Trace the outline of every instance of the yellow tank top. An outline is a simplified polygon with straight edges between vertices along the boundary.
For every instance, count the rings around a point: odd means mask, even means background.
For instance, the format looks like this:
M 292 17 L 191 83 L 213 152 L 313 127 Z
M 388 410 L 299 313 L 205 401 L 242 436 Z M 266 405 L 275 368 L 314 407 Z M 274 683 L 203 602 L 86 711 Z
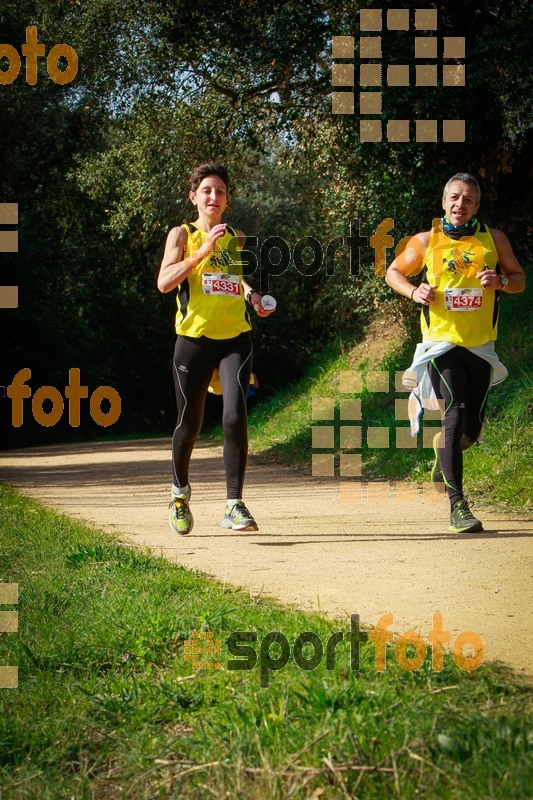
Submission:
M 425 257 L 426 282 L 436 286 L 436 301 L 422 308 L 421 321 L 423 341 L 445 341 L 468 347 L 474 347 L 496 339 L 500 292 L 492 290 L 485 290 L 474 276 L 485 268 L 495 269 L 499 272 L 497 251 L 489 229 L 485 224 L 478 222 L 475 234 L 455 240 L 445 234 L 439 220 L 434 220 Z
M 225 233 L 217 242 L 212 254 L 199 263 L 179 285 L 177 297 L 176 333 L 195 338 L 203 336 L 214 339 L 229 339 L 251 329 L 242 286 L 242 266 L 236 231 L 228 226 Z M 188 234 L 188 238 L 183 257 L 187 258 L 197 252 L 207 237 L 207 233 L 193 224 L 184 226 Z

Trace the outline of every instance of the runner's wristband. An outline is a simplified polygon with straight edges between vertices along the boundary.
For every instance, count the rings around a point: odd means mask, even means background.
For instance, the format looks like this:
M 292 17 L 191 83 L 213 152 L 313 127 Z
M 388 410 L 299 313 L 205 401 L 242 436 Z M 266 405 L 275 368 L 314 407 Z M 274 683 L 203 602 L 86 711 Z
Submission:
M 415 292 L 418 287 L 415 286 L 411 294 L 411 298 L 409 299 L 413 300 L 413 297 Z M 414 302 L 416 302 L 415 300 Z

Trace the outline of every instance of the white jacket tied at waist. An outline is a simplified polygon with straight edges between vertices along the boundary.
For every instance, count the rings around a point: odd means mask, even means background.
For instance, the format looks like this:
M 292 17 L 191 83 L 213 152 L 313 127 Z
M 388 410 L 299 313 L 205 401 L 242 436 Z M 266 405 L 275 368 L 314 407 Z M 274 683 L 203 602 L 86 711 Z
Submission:
M 437 410 L 440 406 L 429 377 L 428 365 L 430 361 L 446 353 L 456 345 L 450 342 L 422 342 L 417 345 L 412 364 L 404 373 L 402 379 L 402 384 L 405 390 L 411 390 L 408 405 L 408 412 L 411 425 L 411 435 L 416 436 L 419 431 L 419 418 L 424 408 L 431 410 Z M 468 350 L 482 358 L 491 365 L 491 387 L 500 383 L 508 376 L 508 371 L 499 359 L 495 351 L 495 343 L 491 341 L 479 346 L 467 348 Z

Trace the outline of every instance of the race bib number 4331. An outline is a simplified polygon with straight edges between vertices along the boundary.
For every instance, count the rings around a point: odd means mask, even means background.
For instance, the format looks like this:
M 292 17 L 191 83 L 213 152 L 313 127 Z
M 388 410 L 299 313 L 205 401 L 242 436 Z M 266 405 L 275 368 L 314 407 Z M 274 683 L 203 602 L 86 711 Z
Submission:
M 453 311 L 472 311 L 481 308 L 483 297 L 483 289 L 479 288 L 464 288 L 462 289 L 446 289 L 444 293 L 445 305 L 446 310 Z
M 240 295 L 240 278 L 236 275 L 231 275 L 224 273 L 204 273 L 202 277 L 202 290 L 204 294 L 211 295 L 223 295 L 235 297 Z

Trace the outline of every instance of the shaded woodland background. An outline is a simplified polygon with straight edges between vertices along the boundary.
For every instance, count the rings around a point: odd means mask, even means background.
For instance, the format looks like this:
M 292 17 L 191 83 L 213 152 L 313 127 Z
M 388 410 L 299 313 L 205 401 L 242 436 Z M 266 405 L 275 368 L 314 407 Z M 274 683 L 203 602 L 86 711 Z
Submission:
M 226 164 L 232 177 L 232 200 L 227 219 L 262 242 L 275 235 L 292 245 L 306 235 L 325 243 L 349 233 L 349 219 L 360 219 L 362 235 L 370 236 L 384 217 L 395 219 L 395 239 L 426 227 L 439 212 L 442 185 L 453 172 L 466 169 L 479 175 L 483 191 L 481 218 L 507 232 L 523 265 L 531 264 L 530 194 L 532 126 L 530 61 L 531 19 L 527 2 L 456 0 L 416 6 L 439 8 L 439 36 L 466 36 L 466 88 L 397 88 L 384 94 L 387 118 L 467 118 L 467 141 L 463 144 L 360 144 L 357 118 L 331 114 L 331 36 L 358 35 L 359 7 L 376 7 L 376 2 L 232 0 L 220 5 L 180 0 L 3 0 L 0 10 L 0 40 L 21 49 L 27 25 L 34 24 L 47 50 L 63 41 L 76 49 L 81 67 L 73 83 L 61 87 L 50 80 L 42 58 L 37 86 L 27 86 L 22 73 L 12 85 L 0 86 L 0 202 L 19 202 L 19 253 L 0 255 L 3 285 L 19 284 L 19 309 L 0 311 L 2 346 L 0 385 L 7 386 L 20 368 L 31 367 L 33 392 L 42 384 L 65 388 L 70 367 L 78 367 L 90 391 L 106 383 L 122 395 L 122 418 L 108 431 L 92 423 L 86 402 L 80 428 L 69 428 L 66 412 L 56 427 L 45 429 L 32 422 L 29 400 L 23 427 L 10 427 L 10 401 L 0 395 L 0 448 L 112 434 L 170 433 L 175 413 L 170 367 L 173 348 L 174 294 L 159 295 L 155 283 L 167 229 L 193 217 L 185 178 L 192 167 L 211 158 Z M 296 380 L 311 360 L 330 342 L 354 343 L 376 310 L 387 304 L 391 314 L 411 313 L 373 273 L 373 252 L 362 247 L 360 275 L 350 274 L 347 247 L 338 249 L 334 275 L 327 275 L 325 265 L 314 275 L 301 274 L 293 267 L 271 281 L 269 289 L 278 298 L 278 312 L 268 321 L 254 320 L 255 364 L 264 398 Z M 384 62 L 413 62 L 412 32 L 384 35 Z M 257 283 L 269 266 L 264 258 L 252 280 Z M 393 2 L 390 8 L 412 7 L 409 3 Z

